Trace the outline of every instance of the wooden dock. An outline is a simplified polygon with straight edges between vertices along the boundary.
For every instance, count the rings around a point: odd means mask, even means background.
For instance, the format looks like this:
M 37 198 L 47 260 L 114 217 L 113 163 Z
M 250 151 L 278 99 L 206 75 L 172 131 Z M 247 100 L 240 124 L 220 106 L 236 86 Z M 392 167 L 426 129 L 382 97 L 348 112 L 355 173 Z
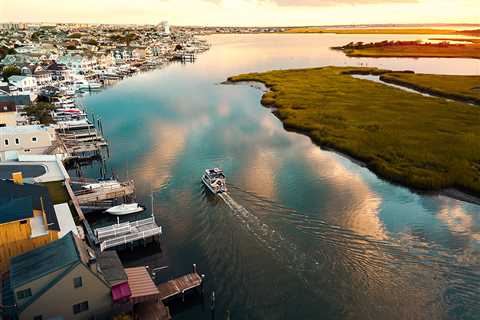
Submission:
M 188 274 L 161 284 L 158 287 L 160 293 L 159 296 L 160 300 L 163 301 L 173 297 L 181 295 L 183 296 L 185 292 L 199 287 L 202 285 L 203 279 L 196 271 L 192 273 Z
M 100 244 L 100 250 L 103 251 L 112 248 L 132 243 L 138 240 L 145 240 L 148 238 L 153 238 L 162 234 L 162 228 L 156 224 L 154 217 L 131 222 L 119 223 L 105 227 L 95 229 L 95 234 Z
M 98 202 L 120 198 L 128 196 L 134 193 L 135 189 L 134 180 L 129 181 L 120 183 L 119 185 L 110 186 L 106 186 L 98 188 L 91 190 L 83 190 L 75 192 L 75 195 L 80 205 Z

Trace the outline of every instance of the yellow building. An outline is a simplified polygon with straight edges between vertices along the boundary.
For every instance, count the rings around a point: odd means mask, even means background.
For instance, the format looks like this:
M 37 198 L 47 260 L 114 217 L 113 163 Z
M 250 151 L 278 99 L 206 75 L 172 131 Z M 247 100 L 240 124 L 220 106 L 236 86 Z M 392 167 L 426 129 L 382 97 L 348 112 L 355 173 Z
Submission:
M 38 185 L 26 184 L 21 184 L 21 177 L 16 183 L 6 180 L 0 180 L 0 273 L 7 271 L 10 258 L 46 244 L 57 239 L 60 229 L 50 196 L 46 187 Z

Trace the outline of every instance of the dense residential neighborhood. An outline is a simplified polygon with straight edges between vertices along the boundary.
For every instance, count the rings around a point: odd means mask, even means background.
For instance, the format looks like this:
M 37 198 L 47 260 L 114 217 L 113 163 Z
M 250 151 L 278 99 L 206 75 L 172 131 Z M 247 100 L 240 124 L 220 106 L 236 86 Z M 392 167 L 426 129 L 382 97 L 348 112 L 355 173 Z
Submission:
M 87 212 L 111 213 L 112 217 L 145 210 L 144 206 L 132 202 L 135 191 L 134 181 L 122 181 L 102 175 L 97 179 L 82 179 L 70 176 L 69 170 L 80 170 L 83 165 L 95 162 L 104 163 L 109 152 L 107 139 L 103 135 L 102 121 L 89 114 L 81 99 L 85 95 L 93 94 L 139 72 L 155 69 L 174 61 L 185 62 L 194 60 L 196 55 L 209 49 L 208 43 L 197 38 L 193 32 L 171 29 L 167 21 L 154 26 L 83 25 L 77 24 L 19 24 L 11 23 L 0 25 L 0 273 L 2 279 L 0 289 L 0 314 L 3 319 L 130 319 L 151 309 L 156 319 L 170 319 L 169 309 L 163 302 L 201 286 L 203 278 L 194 270 L 187 280 L 173 291 L 171 283 L 159 283 L 147 265 L 124 268 L 116 250 L 139 246 L 158 245 L 162 231 L 151 211 L 151 217 L 125 222 L 116 221 L 100 227 L 90 223 L 86 217 Z

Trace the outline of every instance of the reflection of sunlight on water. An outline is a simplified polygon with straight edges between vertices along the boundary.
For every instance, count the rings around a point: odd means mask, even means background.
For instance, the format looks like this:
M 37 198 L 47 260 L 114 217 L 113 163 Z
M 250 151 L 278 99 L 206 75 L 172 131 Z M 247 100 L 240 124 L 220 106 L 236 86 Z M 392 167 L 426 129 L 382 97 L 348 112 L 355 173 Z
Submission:
M 383 240 L 388 238 L 382 222 L 378 215 L 381 202 L 381 197 L 371 190 L 369 186 L 359 174 L 347 168 L 339 161 L 339 157 L 333 153 L 324 151 L 312 144 L 306 138 L 304 143 L 299 143 L 297 147 L 302 159 L 305 159 L 312 173 L 332 187 L 331 195 L 325 200 L 327 209 L 325 214 L 328 221 L 359 233 L 379 240 Z
M 477 245 L 480 244 L 480 233 L 479 228 L 475 229 L 474 221 L 472 213 L 468 213 L 464 210 L 460 201 L 448 198 L 442 197 L 441 199 L 442 205 L 437 215 L 437 216 L 447 227 L 452 233 L 467 237 L 472 240 L 476 242 Z
M 276 199 L 276 186 L 275 175 L 278 169 L 279 161 L 276 154 L 260 149 L 256 149 L 249 157 L 247 161 L 247 165 L 243 167 L 240 177 L 243 181 L 243 183 L 247 189 L 259 195 L 272 199 Z
M 139 160 L 140 163 L 137 167 L 135 177 L 144 185 L 148 185 L 155 190 L 164 188 L 171 176 L 171 171 L 173 166 L 177 160 L 179 154 L 184 150 L 186 137 L 188 133 L 188 128 L 165 123 L 161 123 L 155 122 L 153 126 L 149 130 L 152 136 L 151 138 L 152 144 L 151 149 L 143 158 Z

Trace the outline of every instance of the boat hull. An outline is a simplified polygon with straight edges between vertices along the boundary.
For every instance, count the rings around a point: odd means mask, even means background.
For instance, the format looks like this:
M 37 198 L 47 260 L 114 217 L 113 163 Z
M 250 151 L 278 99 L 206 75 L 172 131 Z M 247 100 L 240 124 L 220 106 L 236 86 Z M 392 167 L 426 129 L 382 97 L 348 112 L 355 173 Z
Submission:
M 110 214 L 113 215 L 120 216 L 132 214 L 141 212 L 145 210 L 145 208 L 141 206 L 131 207 L 132 208 L 127 208 L 121 205 L 119 206 L 113 207 L 106 210 L 105 212 Z

